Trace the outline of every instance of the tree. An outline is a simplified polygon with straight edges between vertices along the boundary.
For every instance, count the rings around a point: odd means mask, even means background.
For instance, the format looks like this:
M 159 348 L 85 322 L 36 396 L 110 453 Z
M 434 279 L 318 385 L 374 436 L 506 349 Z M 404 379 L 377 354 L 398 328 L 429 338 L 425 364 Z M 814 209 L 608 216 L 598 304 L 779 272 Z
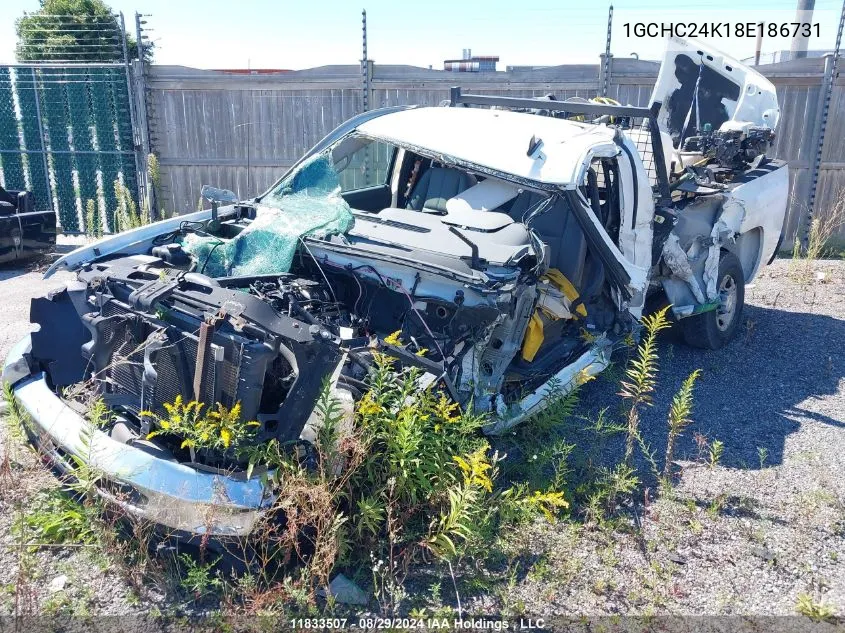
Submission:
M 37 11 L 25 14 L 15 22 L 18 39 L 16 55 L 19 62 L 37 61 L 114 62 L 123 61 L 123 35 L 117 18 L 110 7 L 101 0 L 41 0 L 41 8 Z M 127 32 L 127 48 L 130 59 L 138 58 L 138 42 Z M 143 54 L 145 61 L 151 61 L 153 44 L 143 43 Z

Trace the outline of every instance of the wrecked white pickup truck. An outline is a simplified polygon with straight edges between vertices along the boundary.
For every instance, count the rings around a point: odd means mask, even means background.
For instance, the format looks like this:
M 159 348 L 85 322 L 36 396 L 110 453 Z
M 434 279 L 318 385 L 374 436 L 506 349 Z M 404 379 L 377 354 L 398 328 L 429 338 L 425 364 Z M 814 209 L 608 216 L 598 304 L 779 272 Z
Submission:
M 243 535 L 270 501 L 259 477 L 248 477 L 232 452 L 187 452 L 177 436 L 158 434 L 146 411 L 161 412 L 179 396 L 212 405 L 239 406 L 242 418 L 259 423 L 253 441 L 308 442 L 314 431 L 313 406 L 325 379 L 349 413 L 364 393 L 374 350 L 393 356 L 399 366 L 420 366 L 431 385 L 462 406 L 488 413 L 490 432 L 500 432 L 542 409 L 550 385 L 566 388 L 582 371 L 593 375 L 607 366 L 614 347 L 636 331 L 649 295 L 665 293 L 688 343 L 709 349 L 725 345 L 738 327 L 745 285 L 777 250 L 787 200 L 788 174 L 784 163 L 766 157 L 779 116 L 774 87 L 758 73 L 696 42 L 671 41 L 649 108 L 590 102 L 466 95 L 454 88 L 448 107 L 394 107 L 359 114 L 328 135 L 265 194 L 240 202 L 230 192 L 205 190 L 213 207 L 110 237 L 60 258 L 51 269 L 78 270 L 78 281 L 32 302 L 31 319 L 39 327 L 11 351 L 3 372 L 32 421 L 33 438 L 59 468 L 69 468 L 69 454 L 89 459 L 109 484 L 129 493 L 116 500 L 132 512 L 184 534 Z M 66 394 L 82 382 L 92 387 L 114 414 L 109 424 L 93 433 L 90 451 L 83 451 L 83 412 Z

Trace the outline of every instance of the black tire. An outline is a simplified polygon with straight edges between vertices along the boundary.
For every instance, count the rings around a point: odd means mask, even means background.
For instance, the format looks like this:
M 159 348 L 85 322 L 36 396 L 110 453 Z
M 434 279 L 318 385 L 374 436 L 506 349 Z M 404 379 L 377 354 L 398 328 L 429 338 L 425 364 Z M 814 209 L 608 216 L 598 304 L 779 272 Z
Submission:
M 744 304 L 744 274 L 738 258 L 730 252 L 722 251 L 719 264 L 717 286 L 720 297 L 720 306 L 714 310 L 679 321 L 685 342 L 690 346 L 706 349 L 718 349 L 726 345 L 734 336 L 741 320 Z

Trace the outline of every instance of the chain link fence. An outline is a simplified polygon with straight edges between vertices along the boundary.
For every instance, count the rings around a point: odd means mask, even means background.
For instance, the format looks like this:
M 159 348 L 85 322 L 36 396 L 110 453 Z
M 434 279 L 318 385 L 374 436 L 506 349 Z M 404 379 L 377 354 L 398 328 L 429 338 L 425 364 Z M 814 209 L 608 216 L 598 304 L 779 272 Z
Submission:
M 111 231 L 115 229 L 115 212 L 121 204 L 115 186 L 116 181 L 139 200 L 138 168 L 126 44 L 118 15 L 86 20 L 77 16 L 29 15 L 18 21 L 18 58 L 26 61 L 19 64 L 0 65 L 0 184 L 7 189 L 33 191 L 37 210 L 54 210 L 63 233 L 86 232 L 86 208 L 94 203 L 97 225 Z

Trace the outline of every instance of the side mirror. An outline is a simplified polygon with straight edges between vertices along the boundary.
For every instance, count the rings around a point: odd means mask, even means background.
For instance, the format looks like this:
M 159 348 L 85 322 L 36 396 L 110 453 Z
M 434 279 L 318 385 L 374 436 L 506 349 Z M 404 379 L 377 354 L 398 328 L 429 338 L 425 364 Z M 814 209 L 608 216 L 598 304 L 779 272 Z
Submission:
M 212 187 L 208 185 L 203 185 L 201 191 L 201 195 L 203 198 L 212 202 L 231 204 L 238 202 L 238 198 L 236 194 L 229 190 Z
M 212 187 L 208 185 L 203 185 L 201 191 L 201 197 L 211 202 L 212 217 L 212 221 L 216 221 L 218 216 L 218 209 L 219 203 L 232 204 L 238 202 L 238 198 L 236 194 L 229 190 Z

